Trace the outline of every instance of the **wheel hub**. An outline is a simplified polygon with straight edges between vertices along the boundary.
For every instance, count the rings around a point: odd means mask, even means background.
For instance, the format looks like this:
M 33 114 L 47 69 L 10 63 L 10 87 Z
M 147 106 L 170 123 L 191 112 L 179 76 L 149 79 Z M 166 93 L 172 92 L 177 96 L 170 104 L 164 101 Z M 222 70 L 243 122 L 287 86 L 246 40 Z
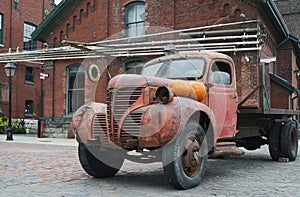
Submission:
M 184 151 L 182 155 L 182 163 L 184 171 L 187 176 L 192 177 L 198 174 L 202 161 L 201 157 L 200 152 L 201 143 L 199 138 L 194 136 L 190 136 L 192 137 L 187 138 L 184 144 Z

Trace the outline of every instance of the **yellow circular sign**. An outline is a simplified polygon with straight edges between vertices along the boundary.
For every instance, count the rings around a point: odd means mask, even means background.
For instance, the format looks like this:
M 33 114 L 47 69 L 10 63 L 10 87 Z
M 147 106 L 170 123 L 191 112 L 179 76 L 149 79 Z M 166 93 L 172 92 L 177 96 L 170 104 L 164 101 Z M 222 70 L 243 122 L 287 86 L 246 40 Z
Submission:
M 99 67 L 95 64 L 91 64 L 88 69 L 88 75 L 91 81 L 94 82 L 98 82 L 98 81 L 100 78 L 100 71 Z

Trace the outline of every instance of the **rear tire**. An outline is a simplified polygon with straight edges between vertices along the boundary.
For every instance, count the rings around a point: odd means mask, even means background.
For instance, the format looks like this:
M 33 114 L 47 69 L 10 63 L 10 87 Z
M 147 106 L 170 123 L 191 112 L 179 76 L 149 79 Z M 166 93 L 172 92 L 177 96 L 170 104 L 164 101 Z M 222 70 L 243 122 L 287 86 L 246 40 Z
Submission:
M 269 132 L 268 140 L 269 146 L 269 152 L 271 157 L 274 161 L 278 161 L 278 160 L 280 156 L 280 136 L 282 125 L 285 123 L 281 121 L 279 122 L 275 122 L 271 128 Z
M 295 124 L 293 121 L 288 121 L 282 126 L 281 131 L 281 157 L 288 158 L 290 162 L 295 160 L 297 156 L 298 146 L 298 138 L 297 134 L 298 134 L 296 125 Z
M 195 122 L 191 122 L 187 124 L 185 129 L 177 139 L 163 148 L 162 159 L 163 160 L 164 172 L 167 177 L 170 184 L 176 188 L 181 189 L 188 189 L 199 185 L 204 174 L 205 168 L 207 161 L 207 143 L 205 133 L 201 126 Z
M 110 166 L 100 160 L 92 153 L 89 150 L 84 144 L 80 143 L 78 147 L 79 160 L 83 168 L 86 172 L 88 174 L 94 177 L 99 178 L 111 177 L 115 175 L 118 172 L 122 165 L 124 161 L 124 159 L 116 158 L 114 160 L 113 167 Z

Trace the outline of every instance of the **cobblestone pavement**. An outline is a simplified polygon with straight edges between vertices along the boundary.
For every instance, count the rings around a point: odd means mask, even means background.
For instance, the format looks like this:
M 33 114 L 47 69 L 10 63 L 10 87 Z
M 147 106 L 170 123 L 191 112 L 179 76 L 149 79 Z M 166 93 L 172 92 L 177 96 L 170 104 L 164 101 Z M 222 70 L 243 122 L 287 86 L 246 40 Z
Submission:
M 189 190 L 177 190 L 171 187 L 164 176 L 161 163 L 143 164 L 139 164 L 127 161 L 119 172 L 115 177 L 103 179 L 96 179 L 89 176 L 83 171 L 78 160 L 77 151 L 77 147 L 73 146 L 69 146 L 40 144 L 30 144 L 0 141 L 0 147 L 1 151 L 0 160 L 0 196 L 6 197 L 17 196 L 23 197 L 30 196 L 72 197 L 75 196 L 128 196 L 132 197 L 139 196 L 228 196 L 300 196 L 300 178 L 299 174 L 300 166 L 300 157 L 295 162 L 285 163 L 273 162 L 270 158 L 267 145 L 256 151 L 248 152 L 243 156 L 225 159 L 209 160 L 204 179 L 200 186 Z

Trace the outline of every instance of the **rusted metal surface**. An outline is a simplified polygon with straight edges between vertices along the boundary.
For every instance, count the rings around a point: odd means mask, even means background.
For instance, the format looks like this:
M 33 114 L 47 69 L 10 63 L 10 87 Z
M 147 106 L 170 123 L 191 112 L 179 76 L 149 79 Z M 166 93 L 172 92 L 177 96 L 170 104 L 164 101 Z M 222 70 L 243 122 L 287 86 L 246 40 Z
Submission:
M 137 75 L 119 75 L 111 80 L 108 86 L 107 117 L 107 135 L 110 141 L 127 149 L 148 148 L 157 148 L 164 145 L 173 139 L 176 134 L 180 133 L 189 118 L 198 110 L 207 111 L 209 117 L 213 116 L 206 105 L 199 106 L 199 102 L 187 98 L 184 103 L 178 100 L 180 97 L 165 105 L 160 104 L 155 97 L 155 93 L 158 87 L 171 85 L 174 81 L 173 80 L 162 78 L 141 76 Z M 103 123 L 104 121 L 99 118 L 99 121 Z M 213 123 L 215 126 L 215 121 L 213 117 Z M 190 106 L 195 106 L 192 110 Z M 105 117 L 98 115 L 95 117 Z M 183 113 L 185 117 L 181 117 Z
M 239 156 L 244 154 L 246 153 L 242 150 L 236 147 L 236 143 L 232 142 L 218 142 L 214 151 L 210 156 L 210 158 L 215 158 L 223 156 Z
M 79 108 L 73 116 L 73 118 L 71 126 L 75 132 L 77 141 L 83 143 L 87 144 L 88 139 L 92 139 L 91 127 L 94 115 L 97 113 L 105 113 L 106 109 L 106 104 L 98 103 L 88 103 Z

